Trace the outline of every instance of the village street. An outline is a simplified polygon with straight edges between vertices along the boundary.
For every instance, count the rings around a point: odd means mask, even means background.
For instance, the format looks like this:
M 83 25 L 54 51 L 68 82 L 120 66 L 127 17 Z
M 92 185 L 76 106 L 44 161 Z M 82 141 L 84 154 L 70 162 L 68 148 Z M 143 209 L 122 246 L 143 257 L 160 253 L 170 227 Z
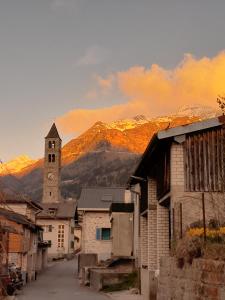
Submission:
M 37 281 L 32 282 L 27 285 L 22 291 L 20 295 L 16 296 L 16 300 L 64 300 L 62 299 L 70 300 L 74 299 L 81 300 L 105 300 L 110 298 L 101 294 L 93 291 L 88 288 L 84 288 L 79 286 L 77 275 L 77 270 L 76 263 L 73 259 L 72 261 L 66 261 L 58 262 L 51 266 L 38 277 Z

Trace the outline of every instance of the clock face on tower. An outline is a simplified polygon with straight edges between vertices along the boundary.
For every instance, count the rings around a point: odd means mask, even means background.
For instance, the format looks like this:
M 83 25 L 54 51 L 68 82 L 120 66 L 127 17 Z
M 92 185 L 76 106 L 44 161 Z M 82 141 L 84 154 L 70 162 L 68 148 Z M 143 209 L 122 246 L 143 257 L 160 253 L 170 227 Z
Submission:
M 50 181 L 54 180 L 54 174 L 51 172 L 49 172 L 47 176 Z

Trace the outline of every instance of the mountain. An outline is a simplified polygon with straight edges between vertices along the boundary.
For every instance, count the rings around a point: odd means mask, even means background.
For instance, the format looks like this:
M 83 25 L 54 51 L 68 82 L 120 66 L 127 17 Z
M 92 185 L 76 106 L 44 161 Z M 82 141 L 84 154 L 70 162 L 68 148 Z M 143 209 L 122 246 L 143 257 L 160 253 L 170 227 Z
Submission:
M 78 137 L 73 139 L 62 148 L 62 192 L 65 197 L 78 197 L 82 186 L 125 186 L 128 179 L 135 168 L 141 156 L 154 133 L 169 127 L 173 127 L 190 123 L 200 120 L 205 117 L 205 110 L 203 109 L 204 114 L 200 116 L 195 115 L 196 110 L 200 115 L 200 110 L 197 111 L 196 108 L 186 107 L 179 111 L 176 115 L 160 117 L 152 119 L 149 119 L 142 115 L 137 116 L 132 119 L 121 120 L 110 123 L 97 122 L 90 128 Z M 21 159 L 18 159 L 19 166 L 11 169 L 10 175 L 6 176 L 2 173 L 1 181 L 3 188 L 8 189 L 12 186 L 19 191 L 28 194 L 35 200 L 40 200 L 42 193 L 43 159 L 38 160 L 31 164 L 26 164 L 18 171 Z M 184 116 L 185 111 L 190 113 L 190 116 Z
M 209 106 L 205 106 L 199 105 L 195 104 L 197 105 L 187 105 L 180 107 L 180 108 L 177 113 L 177 116 L 187 116 L 192 117 L 197 116 L 201 118 L 202 119 L 212 118 L 222 113 L 221 112 L 221 111 L 215 109 Z
M 22 155 L 18 157 L 17 158 L 6 163 L 1 163 L 0 166 L 0 175 L 16 174 L 22 172 L 27 168 L 35 163 L 36 161 L 31 159 L 31 158 L 26 155 Z

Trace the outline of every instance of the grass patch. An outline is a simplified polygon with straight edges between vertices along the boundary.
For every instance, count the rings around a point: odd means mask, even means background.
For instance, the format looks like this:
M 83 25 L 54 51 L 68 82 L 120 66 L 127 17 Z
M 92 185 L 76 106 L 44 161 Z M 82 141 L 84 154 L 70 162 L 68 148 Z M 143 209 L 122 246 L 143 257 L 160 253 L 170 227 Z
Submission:
M 103 287 L 102 291 L 107 293 L 119 291 L 126 290 L 128 290 L 132 288 L 137 288 L 138 286 L 138 277 L 137 272 L 130 273 L 132 274 L 127 275 L 127 279 L 126 277 L 123 282 L 115 284 L 109 285 Z

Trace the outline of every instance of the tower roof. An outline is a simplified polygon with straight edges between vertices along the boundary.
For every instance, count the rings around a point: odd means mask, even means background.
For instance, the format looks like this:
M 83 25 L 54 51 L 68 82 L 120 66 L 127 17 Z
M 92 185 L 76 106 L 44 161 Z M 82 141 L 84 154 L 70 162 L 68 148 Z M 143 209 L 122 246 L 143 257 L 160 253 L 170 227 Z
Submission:
M 48 138 L 57 138 L 62 139 L 60 137 L 56 126 L 54 122 L 47 136 L 45 137 Z

